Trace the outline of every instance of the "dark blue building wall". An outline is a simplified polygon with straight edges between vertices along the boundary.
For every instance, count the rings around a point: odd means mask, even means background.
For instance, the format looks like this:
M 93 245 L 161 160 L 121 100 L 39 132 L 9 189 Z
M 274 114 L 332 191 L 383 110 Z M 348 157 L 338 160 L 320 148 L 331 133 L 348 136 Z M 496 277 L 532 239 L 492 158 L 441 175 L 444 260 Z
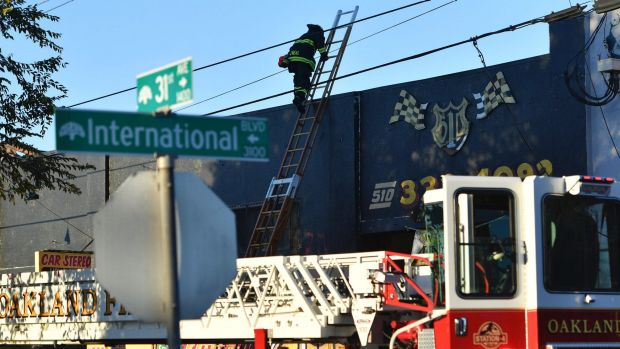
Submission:
M 359 193 L 360 197 L 359 224 L 360 233 L 380 233 L 401 231 L 419 226 L 411 217 L 415 206 L 428 186 L 440 187 L 440 176 L 444 174 L 475 175 L 511 175 L 523 177 L 528 174 L 544 174 L 557 176 L 586 173 L 586 153 L 585 108 L 570 97 L 564 84 L 563 74 L 567 61 L 581 49 L 583 30 L 579 19 L 568 23 L 554 24 L 551 28 L 551 54 L 450 75 L 369 90 L 361 93 L 360 172 Z M 431 131 L 438 119 L 433 111 L 434 107 L 445 108 L 450 104 L 459 105 L 464 98 L 468 104 L 464 113 L 470 124 L 467 137 L 460 149 L 450 155 L 436 144 Z M 472 94 L 482 92 L 488 83 L 496 80 L 497 72 L 502 72 L 516 103 L 501 103 L 483 119 L 477 119 L 477 102 Z M 425 128 L 420 131 L 404 121 L 389 124 L 401 90 L 405 90 L 420 103 L 428 103 L 424 119 Z
M 441 174 L 499 175 L 550 174 L 556 176 L 586 173 L 585 108 L 569 95 L 563 81 L 563 74 L 569 61 L 583 46 L 583 22 L 578 19 L 550 25 L 550 54 L 450 75 L 332 96 L 318 133 L 312 154 L 296 198 L 288 228 L 278 252 L 282 254 L 332 253 L 387 248 L 407 251 L 414 235 L 408 229 L 420 226 L 411 216 L 426 186 L 439 186 Z M 48 248 L 76 250 L 92 248 L 92 215 L 103 206 L 105 194 L 103 156 L 82 157 L 97 166 L 97 171 L 82 175 L 77 183 L 85 194 L 78 197 L 52 192 L 41 193 L 40 202 L 16 203 L 1 202 L 0 209 L 0 267 L 25 271 L 30 267 L 36 250 Z M 194 172 L 233 209 L 237 218 L 238 253 L 243 255 L 271 178 L 277 173 L 297 115 L 292 104 L 243 114 L 268 119 L 270 134 L 270 161 L 265 163 L 192 159 L 178 159 L 176 170 Z M 460 150 L 449 155 L 434 142 L 431 131 L 436 123 L 435 106 L 446 108 L 450 102 L 457 105 L 464 99 L 469 103 L 464 115 L 470 123 L 470 130 Z M 483 119 L 476 119 L 477 109 L 473 93 L 479 93 L 501 70 L 516 104 L 500 104 Z M 424 117 L 424 129 L 418 130 L 406 122 L 389 123 L 401 90 L 407 91 L 420 103 L 429 103 Z M 111 195 L 132 172 L 155 169 L 154 158 L 111 157 L 109 174 Z
M 337 96 L 330 100 L 328 109 L 324 116 L 319 134 L 298 195 L 299 199 L 300 225 L 302 229 L 302 253 L 331 253 L 355 250 L 356 205 L 355 200 L 356 184 L 355 162 L 357 153 L 355 141 L 357 118 L 357 105 L 355 96 L 351 94 Z

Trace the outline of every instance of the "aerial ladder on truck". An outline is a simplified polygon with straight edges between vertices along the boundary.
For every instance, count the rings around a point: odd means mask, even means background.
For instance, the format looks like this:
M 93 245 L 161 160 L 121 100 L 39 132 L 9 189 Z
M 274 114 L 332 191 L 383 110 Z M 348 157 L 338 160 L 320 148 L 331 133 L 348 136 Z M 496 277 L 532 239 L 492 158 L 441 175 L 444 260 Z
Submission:
M 257 330 L 264 329 L 270 340 L 281 342 L 298 342 L 302 339 L 324 341 L 329 338 L 356 338 L 351 341 L 366 346 L 380 342 L 383 338 L 382 328 L 372 325 L 378 322 L 375 318 L 397 318 L 405 320 L 407 312 L 425 315 L 432 314 L 435 306 L 440 300 L 438 291 L 439 285 L 433 278 L 433 255 L 411 255 L 385 251 L 368 252 L 327 255 L 283 256 L 260 257 L 239 259 L 237 265 L 237 275 L 222 297 L 216 300 L 205 314 L 198 329 L 190 332 L 211 340 L 226 342 L 237 339 L 254 339 Z M 393 317 L 394 311 L 402 313 Z
M 330 53 L 337 50 L 337 54 L 327 61 L 319 61 L 311 81 L 312 88 L 307 95 L 305 103 L 307 107 L 304 113 L 299 113 L 281 164 L 277 174 L 270 183 L 247 248 L 245 257 L 253 257 L 274 255 L 281 237 L 285 224 L 288 219 L 296 192 L 305 171 L 321 120 L 326 109 L 333 85 L 339 69 L 358 10 L 358 5 L 353 10 L 344 12 L 339 9 L 326 41 L 326 52 Z M 340 23 L 349 16 L 345 24 Z M 331 63 L 331 69 L 327 66 Z M 326 80 L 320 80 L 327 76 Z

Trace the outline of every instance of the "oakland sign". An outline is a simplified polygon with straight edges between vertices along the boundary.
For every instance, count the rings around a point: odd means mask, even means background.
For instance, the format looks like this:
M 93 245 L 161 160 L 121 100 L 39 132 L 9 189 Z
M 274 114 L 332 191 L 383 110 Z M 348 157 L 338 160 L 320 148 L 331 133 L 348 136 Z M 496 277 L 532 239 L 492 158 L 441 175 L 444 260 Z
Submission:
M 176 116 L 172 117 L 154 117 L 150 114 L 117 112 L 58 109 L 56 113 L 56 147 L 58 151 L 116 154 L 173 154 L 177 155 L 251 161 L 268 161 L 268 136 L 267 121 L 261 118 L 203 117 Z

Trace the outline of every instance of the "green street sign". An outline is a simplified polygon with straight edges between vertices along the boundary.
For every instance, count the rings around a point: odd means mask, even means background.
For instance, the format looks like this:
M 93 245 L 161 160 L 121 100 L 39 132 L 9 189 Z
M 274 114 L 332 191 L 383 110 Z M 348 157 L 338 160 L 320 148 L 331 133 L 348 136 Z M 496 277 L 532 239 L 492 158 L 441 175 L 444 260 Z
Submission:
M 139 113 L 96 111 L 65 109 L 59 109 L 55 112 L 56 120 L 56 147 L 58 151 L 115 154 L 173 154 L 182 156 L 205 157 L 249 161 L 268 161 L 268 127 L 266 119 L 246 117 L 193 117 L 189 116 L 155 117 L 149 114 Z
M 137 100 L 139 112 L 153 112 L 169 108 L 170 109 L 186 104 L 191 103 L 193 97 L 192 86 L 192 64 L 191 57 L 184 59 L 144 73 L 137 76 Z

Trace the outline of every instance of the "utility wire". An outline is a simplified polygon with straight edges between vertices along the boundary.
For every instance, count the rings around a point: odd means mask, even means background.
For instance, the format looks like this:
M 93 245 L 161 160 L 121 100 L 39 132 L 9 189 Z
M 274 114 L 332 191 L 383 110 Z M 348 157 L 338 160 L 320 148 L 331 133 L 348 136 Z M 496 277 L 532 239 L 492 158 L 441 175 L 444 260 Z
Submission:
M 457 1 L 458 0 L 452 0 L 434 8 L 417 15 L 393 25 L 351 42 L 346 45 L 346 48 L 354 44 L 396 27 L 412 20 L 420 17 L 437 10 L 448 5 Z M 282 73 L 287 71 L 282 69 L 277 72 L 258 79 L 237 87 L 232 89 L 228 90 L 216 95 L 191 104 L 180 108 L 176 110 L 177 112 L 197 105 L 222 96 L 240 89 L 246 87 L 274 76 Z M 336 52 L 339 49 L 334 49 L 328 53 Z
M 496 91 L 496 96 L 497 94 L 505 105 L 512 117 L 512 123 L 522 141 L 536 160 L 536 161 L 540 161 L 540 159 L 525 137 L 522 131 L 517 122 L 517 117 L 515 113 L 510 106 L 510 104 L 506 102 L 501 91 Z M 473 41 L 473 45 L 477 52 L 483 66 L 483 69 L 492 86 L 495 91 L 496 89 L 494 82 L 493 84 L 494 78 L 490 73 L 486 64 L 483 53 L 478 46 L 477 41 Z M 543 167 L 544 171 L 543 175 L 551 176 L 551 173 L 548 173 L 547 168 Z
M 294 42 L 297 38 L 291 40 L 246 53 L 233 57 L 199 67 L 193 69 L 193 72 L 199 71 L 205 69 L 242 58 L 262 52 Z M 391 13 L 398 11 L 430 1 L 432 0 L 422 0 L 416 2 L 370 16 L 345 24 L 324 30 L 326 32 L 368 20 Z M 128 88 L 102 96 L 94 98 L 68 106 L 70 108 L 106 98 L 130 91 L 134 90 L 138 87 L 135 86 Z M 67 2 L 74 1 L 75 0 L 70 0 Z M 65 5 L 63 4 L 59 6 Z
M 570 59 L 565 70 L 565 80 L 569 93 L 580 102 L 594 106 L 598 106 L 600 110 L 603 121 L 611 142 L 614 148 L 617 157 L 620 158 L 620 152 L 609 127 L 603 107 L 604 103 L 591 103 L 597 99 L 604 99 L 604 97 L 598 98 L 595 84 L 594 83 L 588 62 L 587 63 L 583 57 L 585 67 L 594 94 L 590 95 L 578 82 L 577 85 L 584 96 L 578 96 L 573 90 L 570 85 L 570 79 L 572 78 L 579 63 L 579 58 L 586 55 L 603 25 L 604 25 L 607 15 L 606 13 L 600 20 L 595 29 L 586 42 L 583 48 Z M 608 90 L 605 95 L 609 94 L 610 86 L 603 76 L 603 80 L 607 85 Z M 575 66 L 571 72 L 570 69 L 571 64 Z M 585 102 L 585 98 L 590 98 L 591 100 Z
M 610 130 L 605 113 L 601 104 L 597 106 L 600 108 L 601 115 L 603 119 L 605 127 L 609 136 L 611 142 L 614 148 L 617 157 L 620 158 L 620 153 L 617 146 L 613 136 Z M 589 66 L 590 65 L 586 63 L 585 65 L 592 89 L 595 95 L 597 94 L 596 87 L 592 78 L 592 75 Z
M 347 78 L 364 73 L 400 63 L 419 58 L 438 52 L 485 38 L 491 36 L 506 32 L 513 31 L 532 25 L 539 23 L 544 22 L 543 17 L 539 17 L 518 24 L 509 26 L 495 31 L 489 32 L 464 40 L 420 53 L 385 63 L 340 76 L 334 78 L 333 81 Z M 294 92 L 292 89 L 284 92 L 279 93 L 240 104 L 230 107 L 203 114 L 203 116 L 211 115 L 234 109 L 259 102 L 274 98 Z M 324 84 L 330 80 L 325 80 L 316 84 L 318 85 Z
M 347 47 L 361 41 L 369 38 L 378 34 L 386 31 L 410 21 L 435 11 L 446 6 L 456 2 L 459 0 L 452 0 L 429 10 L 421 13 L 417 15 L 400 22 L 376 32 L 364 37 L 363 37 L 348 44 Z
M 281 70 L 277 72 L 258 79 L 237 87 L 223 92 L 208 98 L 202 100 L 183 107 L 179 108 L 175 110 L 177 112 L 197 105 L 222 96 L 240 89 L 251 85 L 257 83 L 266 79 L 282 73 L 286 71 L 287 70 Z
M 40 201 L 36 201 L 36 203 L 40 204 L 40 205 L 51 213 L 56 216 L 63 221 L 75 229 L 79 232 L 86 236 L 92 240 L 93 238 L 92 236 L 86 233 L 74 225 L 70 222 L 59 215 L 44 204 Z
M 69 0 L 61 4 L 46 11 L 45 12 L 46 14 L 54 10 L 59 8 L 72 2 L 76 0 Z
M 567 64 L 564 74 L 564 78 L 568 91 L 573 98 L 584 104 L 594 106 L 605 105 L 612 101 L 616 96 L 620 90 L 620 80 L 618 74 L 613 71 L 609 71 L 609 80 L 606 80 L 602 72 L 601 74 L 607 86 L 605 93 L 601 96 L 591 95 L 586 89 L 576 72 L 579 65 L 583 60 L 583 64 L 589 64 L 585 61 L 585 57 L 596 37 L 606 21 L 607 13 L 601 17 L 601 18 L 596 28 L 584 46 Z M 572 71 L 570 65 L 573 65 Z
M 324 30 L 324 32 L 327 32 L 365 21 L 371 19 L 378 17 L 401 10 L 414 6 L 418 5 L 422 3 L 432 1 L 430 0 L 421 0 L 401 7 L 386 11 L 373 15 L 338 26 Z M 295 38 L 282 43 L 277 44 L 234 57 L 194 69 L 196 71 L 211 67 L 228 62 L 251 55 L 262 52 L 281 46 L 292 43 L 298 39 Z
M 154 163 L 157 161 L 155 160 L 151 160 L 143 162 L 128 165 L 120 167 L 109 169 L 107 170 L 108 172 L 112 172 L 126 169 L 134 167 L 143 166 Z M 103 170 L 95 170 L 75 177 L 76 179 L 86 177 L 93 175 L 97 173 L 105 172 L 106 170 L 102 169 Z M 2 228 L 1 226 L 0 229 Z

